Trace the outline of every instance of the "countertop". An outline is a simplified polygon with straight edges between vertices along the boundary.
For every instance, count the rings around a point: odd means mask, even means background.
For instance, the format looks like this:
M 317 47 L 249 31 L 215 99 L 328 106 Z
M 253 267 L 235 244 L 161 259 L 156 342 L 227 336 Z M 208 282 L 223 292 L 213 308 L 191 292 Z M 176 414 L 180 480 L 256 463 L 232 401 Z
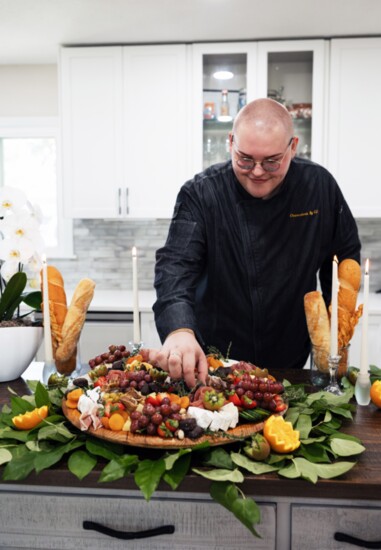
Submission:
M 98 290 L 96 287 L 94 296 L 89 309 L 95 311 L 132 311 L 133 305 L 133 295 L 131 290 Z M 156 294 L 155 290 L 146 290 L 144 291 L 139 291 L 139 307 L 140 311 L 152 311 L 152 307 L 156 299 Z M 373 314 L 381 314 L 381 293 L 371 293 L 369 299 L 369 312 Z M 363 303 L 363 297 L 360 292 L 357 302 L 359 304 Z M 68 300 L 70 300 L 72 291 L 68 291 L 67 294 Z
M 275 474 L 257 476 L 247 475 L 242 488 L 246 494 L 251 494 L 260 497 L 293 497 L 381 501 L 381 411 L 372 404 L 365 407 L 358 407 L 352 422 L 346 421 L 342 430 L 359 438 L 367 449 L 359 458 L 355 467 L 345 475 L 331 480 L 320 480 L 315 484 L 302 480 L 292 480 L 280 478 Z M 12 481 L 13 486 L 34 487 L 48 487 L 99 488 L 98 480 L 101 468 L 97 467 L 81 482 L 69 472 L 64 461 L 57 465 L 47 470 L 42 471 L 39 475 L 33 474 L 21 482 Z M 41 371 L 41 364 L 35 363 L 24 373 L 24 377 L 14 381 L 0 384 L 0 405 L 9 401 L 9 386 L 21 396 L 29 392 L 25 380 L 30 377 L 35 379 Z M 178 490 L 189 493 L 208 493 L 210 481 L 190 473 L 184 480 Z M 272 373 L 280 380 L 287 379 L 295 383 L 308 382 L 309 372 L 304 370 L 278 372 Z M 102 488 L 113 490 L 137 490 L 132 476 L 128 476 L 116 482 L 100 484 Z M 150 459 L 159 456 L 159 451 L 141 450 Z M 168 486 L 160 483 L 158 491 L 168 491 Z M 8 483 L 1 481 L 0 485 Z M 134 448 L 134 453 L 138 450 Z
M 133 310 L 133 295 L 132 290 L 99 290 L 95 288 L 94 296 L 90 305 L 89 310 L 94 311 L 124 312 Z M 142 312 L 152 312 L 152 307 L 156 299 L 156 292 L 153 290 L 149 291 L 139 291 L 139 310 Z M 68 291 L 67 296 L 68 302 L 70 301 L 72 292 Z

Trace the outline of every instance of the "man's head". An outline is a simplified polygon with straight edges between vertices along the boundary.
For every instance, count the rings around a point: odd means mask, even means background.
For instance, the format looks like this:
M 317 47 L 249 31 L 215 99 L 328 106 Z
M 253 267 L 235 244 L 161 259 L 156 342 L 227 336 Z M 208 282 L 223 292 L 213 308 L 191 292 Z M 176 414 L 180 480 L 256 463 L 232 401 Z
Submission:
M 235 119 L 232 132 L 230 136 L 230 149 L 232 157 L 232 163 L 235 174 L 240 183 L 249 194 L 257 198 L 269 198 L 282 183 L 292 160 L 296 153 L 298 138 L 293 136 L 294 129 L 292 119 L 285 107 L 271 99 L 264 98 L 252 101 L 241 110 Z

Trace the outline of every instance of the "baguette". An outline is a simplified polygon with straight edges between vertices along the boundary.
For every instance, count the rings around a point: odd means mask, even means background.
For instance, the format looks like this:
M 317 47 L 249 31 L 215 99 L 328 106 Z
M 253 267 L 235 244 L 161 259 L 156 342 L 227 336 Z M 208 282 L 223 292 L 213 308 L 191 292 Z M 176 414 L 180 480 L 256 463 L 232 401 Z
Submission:
M 328 359 L 330 348 L 330 324 L 327 309 L 322 294 L 318 291 L 312 291 L 304 295 L 304 306 L 308 330 L 312 344 L 315 348 L 314 353 L 314 361 L 319 371 L 323 372 L 327 372 L 329 368 L 328 363 Z
M 85 278 L 79 282 L 75 290 L 69 307 L 65 319 L 62 329 L 62 341 L 59 345 L 56 352 L 56 359 L 60 368 L 69 368 L 74 356 L 74 369 L 75 363 L 76 351 L 82 328 L 86 318 L 86 314 L 94 294 L 95 283 L 91 279 Z
M 48 266 L 47 269 L 49 304 L 51 331 L 53 358 L 56 356 L 56 351 L 62 340 L 62 329 L 67 312 L 67 302 L 63 278 L 59 270 L 53 266 Z M 41 272 L 41 290 L 43 294 L 43 278 Z M 42 301 L 42 309 L 44 308 L 44 304 Z
M 339 289 L 338 296 L 338 349 L 347 347 L 354 333 L 355 328 L 362 314 L 363 306 L 361 305 L 356 309 L 358 293 L 361 283 L 361 268 L 358 262 L 352 259 L 344 259 L 338 266 Z

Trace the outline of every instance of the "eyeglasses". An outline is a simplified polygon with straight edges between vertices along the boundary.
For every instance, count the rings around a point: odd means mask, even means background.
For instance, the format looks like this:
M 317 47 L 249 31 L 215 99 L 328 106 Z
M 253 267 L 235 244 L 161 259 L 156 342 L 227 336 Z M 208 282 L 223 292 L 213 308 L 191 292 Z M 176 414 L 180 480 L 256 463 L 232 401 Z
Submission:
M 237 156 L 236 161 L 237 166 L 242 170 L 247 171 L 252 171 L 256 165 L 260 165 L 263 170 L 267 172 L 273 172 L 277 171 L 280 167 L 286 155 L 287 151 L 293 140 L 292 136 L 281 159 L 275 160 L 269 158 L 262 161 L 255 161 L 255 159 L 249 157 L 245 157 L 241 155 L 234 145 L 234 150 Z

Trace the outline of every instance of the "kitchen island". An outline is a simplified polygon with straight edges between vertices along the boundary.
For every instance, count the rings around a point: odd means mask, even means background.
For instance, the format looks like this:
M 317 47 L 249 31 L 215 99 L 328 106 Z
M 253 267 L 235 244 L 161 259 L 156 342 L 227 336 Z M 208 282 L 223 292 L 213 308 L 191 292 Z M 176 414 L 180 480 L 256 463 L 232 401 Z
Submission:
M 161 484 L 148 504 L 135 484 L 132 475 L 111 483 L 98 483 L 101 468 L 97 467 L 81 481 L 69 472 L 65 462 L 19 482 L 0 482 L 0 548 L 76 548 L 114 549 L 125 548 L 144 549 L 191 548 L 277 549 L 304 549 L 355 548 L 351 543 L 334 541 L 334 533 L 338 531 L 367 541 L 381 541 L 381 412 L 372 405 L 365 407 L 358 407 L 353 422 L 345 422 L 343 431 L 360 438 L 366 448 L 353 469 L 338 479 L 318 481 L 315 485 L 306 481 L 285 479 L 273 474 L 257 476 L 247 475 L 241 489 L 244 493 L 253 497 L 260 506 L 262 520 L 257 529 L 263 539 L 257 539 L 230 513 L 210 498 L 208 480 L 194 474 L 187 475 L 177 491 L 171 491 L 166 483 Z M 118 531 L 138 532 L 168 526 L 175 533 L 127 541 L 84 528 L 89 521 Z M 24 378 L 0 385 L 0 404 L 9 402 L 8 386 L 21 395 L 29 393 Z M 273 373 L 279 380 L 285 378 L 295 383 L 308 380 L 308 371 Z M 145 451 L 150 459 L 161 456 L 160 451 Z M 133 454 L 136 450 L 126 446 L 126 453 Z

